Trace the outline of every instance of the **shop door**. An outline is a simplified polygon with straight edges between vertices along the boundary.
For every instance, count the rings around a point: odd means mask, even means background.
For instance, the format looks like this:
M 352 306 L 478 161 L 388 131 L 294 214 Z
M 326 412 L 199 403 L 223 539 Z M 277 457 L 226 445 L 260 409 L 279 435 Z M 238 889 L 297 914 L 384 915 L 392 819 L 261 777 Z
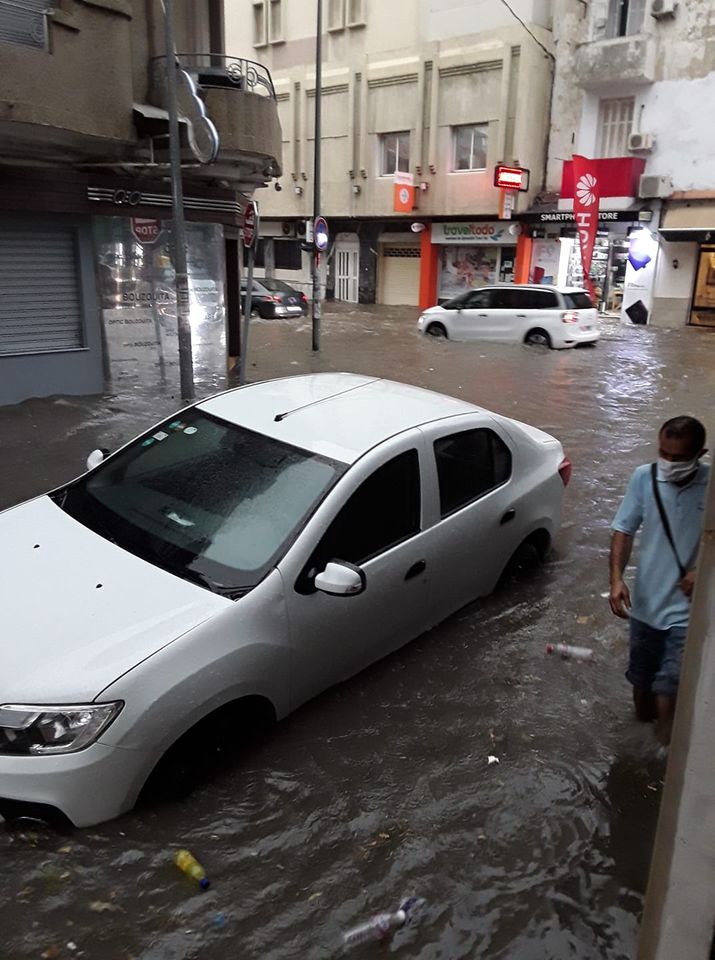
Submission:
M 397 245 L 391 244 L 384 246 L 380 260 L 381 267 L 380 302 L 389 305 L 412 305 L 417 306 L 418 302 L 420 271 L 420 246 Z
M 700 250 L 698 268 L 695 291 L 690 319 L 692 325 L 708 326 L 715 327 L 715 246 L 702 246 Z
M 352 303 L 358 303 L 359 253 L 358 245 L 337 244 L 336 249 L 336 277 L 335 296 L 337 300 Z

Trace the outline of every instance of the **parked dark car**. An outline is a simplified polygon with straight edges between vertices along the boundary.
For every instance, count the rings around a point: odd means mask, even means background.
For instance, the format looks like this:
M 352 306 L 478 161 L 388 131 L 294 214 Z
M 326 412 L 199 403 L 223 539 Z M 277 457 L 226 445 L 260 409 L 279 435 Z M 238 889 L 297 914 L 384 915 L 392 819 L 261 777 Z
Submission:
M 254 279 L 253 285 L 251 315 L 267 319 L 306 315 L 308 310 L 308 301 L 306 295 L 302 292 L 293 288 L 282 280 L 266 278 Z M 247 283 L 245 279 L 241 281 L 241 291 L 242 309 L 245 313 L 246 303 Z

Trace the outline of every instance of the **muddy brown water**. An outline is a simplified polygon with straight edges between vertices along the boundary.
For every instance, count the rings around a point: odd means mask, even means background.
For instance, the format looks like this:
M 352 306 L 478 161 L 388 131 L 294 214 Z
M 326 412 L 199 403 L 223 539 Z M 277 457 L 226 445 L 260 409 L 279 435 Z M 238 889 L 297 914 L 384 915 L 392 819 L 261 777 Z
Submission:
M 354 957 L 381 955 L 428 960 L 479 958 L 494 960 L 614 960 L 633 956 L 664 770 L 654 751 L 651 731 L 632 723 L 624 674 L 625 628 L 609 614 L 606 600 L 609 524 L 632 467 L 652 457 L 655 430 L 667 416 L 690 411 L 715 429 L 710 407 L 715 385 L 715 333 L 705 330 L 662 331 L 608 324 L 598 348 L 558 353 L 520 347 L 444 342 L 418 337 L 411 309 L 341 307 L 326 316 L 321 354 L 312 355 L 308 324 L 255 322 L 251 331 L 251 379 L 322 370 L 345 370 L 386 376 L 456 395 L 542 427 L 560 438 L 574 465 L 561 532 L 550 561 L 537 575 L 473 605 L 349 682 L 322 695 L 283 723 L 241 763 L 228 766 L 187 800 L 137 811 L 111 823 L 65 834 L 31 824 L 0 825 L 0 958 L 83 957 L 89 960 L 188 960 L 192 958 L 326 958 L 341 954 L 340 931 L 415 891 L 429 901 L 419 924 L 396 932 L 389 944 L 355 948 Z M 117 445 L 179 405 L 147 384 L 103 398 L 53 398 L 0 409 L 0 508 L 76 476 L 90 448 Z M 200 894 L 170 863 L 178 846 L 190 848 L 211 875 L 212 889 Z M 594 647 L 595 663 L 574 663 L 544 656 L 544 645 L 556 638 Z

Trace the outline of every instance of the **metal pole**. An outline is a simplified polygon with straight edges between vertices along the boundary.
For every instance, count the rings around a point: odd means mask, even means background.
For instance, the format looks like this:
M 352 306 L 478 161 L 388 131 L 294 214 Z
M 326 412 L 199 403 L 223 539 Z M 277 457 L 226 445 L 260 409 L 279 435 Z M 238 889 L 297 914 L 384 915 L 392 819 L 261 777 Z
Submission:
M 244 385 L 246 381 L 246 369 L 248 348 L 249 330 L 252 308 L 252 291 L 255 256 L 256 238 L 250 246 L 248 255 L 247 286 L 246 298 L 244 306 L 244 312 L 241 350 L 239 362 L 239 385 Z
M 320 215 L 321 173 L 321 122 L 322 78 L 322 0 L 317 0 L 316 57 L 315 114 L 314 145 L 314 180 L 313 211 L 314 223 Z M 314 245 L 312 265 L 312 351 L 319 351 L 320 345 L 321 311 L 320 292 L 319 265 L 320 256 Z
M 187 262 L 185 222 L 184 218 L 180 144 L 177 104 L 176 58 L 173 21 L 173 0 L 163 0 L 165 28 L 165 53 L 169 126 L 173 226 L 172 235 L 172 258 L 175 271 L 180 378 L 182 399 L 186 401 L 193 400 L 195 395 L 194 386 L 192 344 Z

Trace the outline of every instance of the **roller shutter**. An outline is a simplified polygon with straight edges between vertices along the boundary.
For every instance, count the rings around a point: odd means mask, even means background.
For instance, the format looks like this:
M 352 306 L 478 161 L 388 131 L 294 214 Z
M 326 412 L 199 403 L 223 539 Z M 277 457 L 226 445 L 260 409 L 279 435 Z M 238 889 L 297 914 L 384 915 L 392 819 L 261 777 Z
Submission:
M 418 305 L 420 270 L 420 246 L 396 244 L 385 244 L 382 249 L 381 264 L 381 303 L 392 305 Z
M 71 227 L 59 226 L 28 227 L 17 225 L 0 225 L 0 355 L 41 353 L 82 348 L 84 343 L 75 231 Z

